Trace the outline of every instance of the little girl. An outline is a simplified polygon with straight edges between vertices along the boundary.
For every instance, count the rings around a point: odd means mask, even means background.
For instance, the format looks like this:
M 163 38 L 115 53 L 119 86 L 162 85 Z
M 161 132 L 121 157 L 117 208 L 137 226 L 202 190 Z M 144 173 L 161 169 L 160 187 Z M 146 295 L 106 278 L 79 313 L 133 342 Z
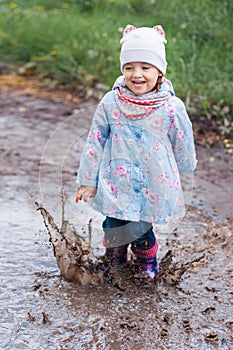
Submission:
M 180 99 L 175 96 L 171 83 L 165 77 L 167 63 L 165 52 L 166 41 L 164 32 L 161 26 L 136 28 L 129 25 L 125 28 L 121 42 L 120 62 L 123 75 L 115 83 L 112 91 L 108 92 L 99 103 L 95 113 L 85 147 L 82 154 L 78 176 L 79 185 L 76 200 L 88 201 L 93 208 L 101 212 L 106 218 L 103 223 L 104 236 L 103 243 L 106 248 L 106 256 L 113 256 L 113 266 L 123 267 L 127 265 L 127 251 L 129 244 L 142 273 L 146 277 L 154 278 L 158 271 L 158 267 L 156 255 L 158 247 L 152 224 L 164 224 L 183 217 L 185 212 L 183 197 L 179 173 L 195 171 L 196 161 L 192 127 L 184 105 Z

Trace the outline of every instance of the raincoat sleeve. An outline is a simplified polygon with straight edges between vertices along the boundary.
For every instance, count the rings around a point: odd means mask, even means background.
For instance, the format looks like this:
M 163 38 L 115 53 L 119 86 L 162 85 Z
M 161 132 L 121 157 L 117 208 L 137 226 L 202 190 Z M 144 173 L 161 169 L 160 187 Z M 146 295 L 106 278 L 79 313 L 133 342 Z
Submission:
M 178 168 L 181 173 L 185 173 L 195 171 L 197 162 L 194 141 L 193 133 L 192 124 L 190 120 L 185 107 L 182 101 L 176 97 L 174 97 L 175 102 L 169 131 L 168 135 L 170 139 L 172 146 L 175 158 Z
M 96 187 L 98 186 L 98 176 L 100 164 L 105 143 L 109 135 L 109 131 L 110 129 L 109 125 L 106 111 L 104 107 L 103 99 L 99 104 L 95 112 L 91 126 L 81 157 L 80 164 L 77 176 L 77 183 L 80 185 Z

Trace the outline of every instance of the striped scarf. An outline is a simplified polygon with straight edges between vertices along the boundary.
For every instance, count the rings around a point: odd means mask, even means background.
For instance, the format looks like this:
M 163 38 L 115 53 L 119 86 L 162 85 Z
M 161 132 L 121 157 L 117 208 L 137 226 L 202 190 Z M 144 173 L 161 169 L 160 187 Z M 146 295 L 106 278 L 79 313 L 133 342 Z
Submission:
M 118 107 L 123 114 L 125 116 L 129 119 L 135 120 L 136 119 L 141 119 L 150 116 L 152 112 L 159 108 L 163 106 L 168 99 L 173 95 L 174 95 L 174 91 L 170 82 L 166 78 L 164 81 L 159 92 L 154 91 L 146 94 L 140 95 L 135 95 L 125 86 L 125 82 L 124 77 L 119 77 L 113 87 L 116 92 L 116 100 Z

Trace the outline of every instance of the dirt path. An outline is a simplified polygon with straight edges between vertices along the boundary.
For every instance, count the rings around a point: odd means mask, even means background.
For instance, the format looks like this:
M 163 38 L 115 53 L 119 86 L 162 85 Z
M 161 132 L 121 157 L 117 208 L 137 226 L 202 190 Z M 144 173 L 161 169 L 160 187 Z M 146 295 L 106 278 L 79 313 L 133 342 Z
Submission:
M 80 105 L 75 101 L 70 101 L 59 96 L 48 99 L 37 94 L 10 91 L 1 86 L 0 106 L 1 142 L 1 185 L 1 257 L 0 274 L 1 312 L 0 329 L 1 345 L 3 349 L 58 349 L 149 350 L 192 350 L 229 350 L 233 349 L 232 329 L 233 325 L 233 294 L 232 283 L 233 271 L 232 244 L 233 224 L 232 210 L 233 176 L 232 159 L 222 146 L 209 148 L 197 147 L 199 163 L 194 180 L 193 195 L 185 219 L 172 234 L 159 234 L 160 247 L 159 258 L 172 248 L 174 262 L 185 263 L 201 255 L 205 256 L 185 272 L 180 283 L 175 285 L 168 281 L 164 281 L 152 288 L 143 286 L 139 287 L 130 283 L 128 288 L 120 290 L 109 284 L 98 287 L 83 287 L 64 281 L 60 276 L 49 239 L 40 214 L 36 210 L 35 201 L 41 201 L 51 212 L 57 221 L 61 220 L 60 189 L 63 184 L 68 198 L 68 218 L 82 229 L 86 226 L 90 217 L 94 218 L 94 230 L 93 247 L 97 252 L 102 253 L 98 228 L 101 217 L 83 206 L 78 209 L 74 204 L 75 188 L 75 174 L 81 150 L 95 105 L 90 102 Z

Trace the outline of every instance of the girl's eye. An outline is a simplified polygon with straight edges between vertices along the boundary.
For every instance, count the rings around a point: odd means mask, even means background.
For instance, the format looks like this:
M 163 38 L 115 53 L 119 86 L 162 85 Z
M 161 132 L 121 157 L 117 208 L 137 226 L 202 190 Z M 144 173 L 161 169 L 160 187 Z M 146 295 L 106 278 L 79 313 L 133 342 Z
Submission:
M 132 67 L 128 66 L 127 67 L 126 65 L 125 70 L 127 70 L 127 71 L 132 69 Z
M 148 66 L 143 66 L 142 68 L 145 70 L 149 70 L 151 68 Z

